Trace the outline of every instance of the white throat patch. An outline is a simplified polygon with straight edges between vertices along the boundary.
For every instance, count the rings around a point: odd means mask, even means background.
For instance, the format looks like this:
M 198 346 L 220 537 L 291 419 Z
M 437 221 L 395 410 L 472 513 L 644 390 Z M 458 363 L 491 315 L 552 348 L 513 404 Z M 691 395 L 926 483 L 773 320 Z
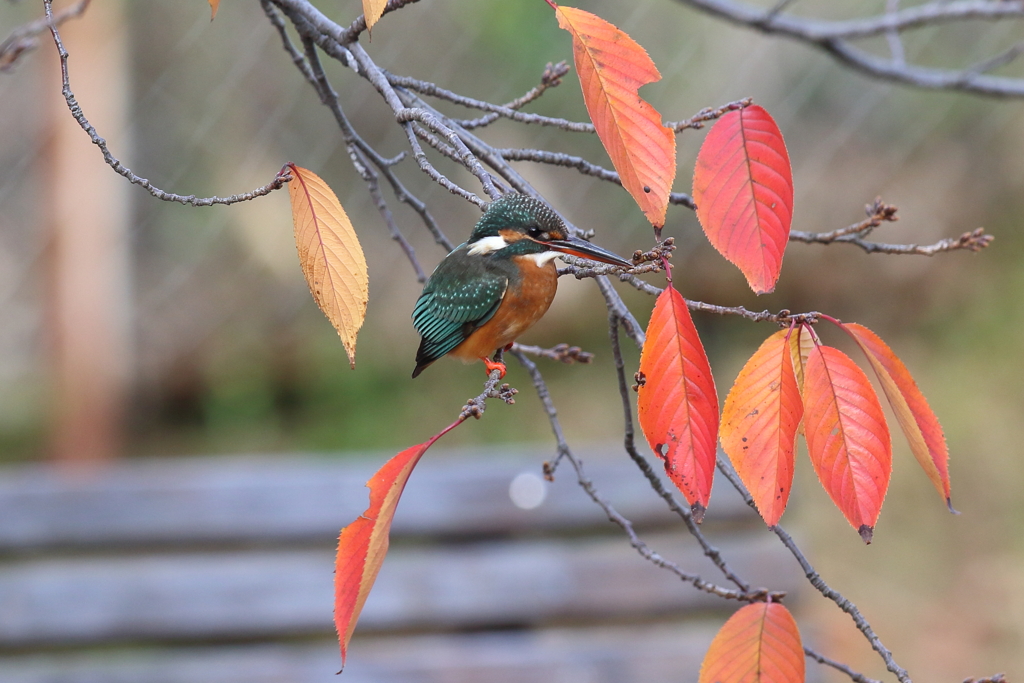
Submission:
M 542 267 L 561 255 L 561 253 L 557 251 L 546 251 L 540 253 L 528 255 L 529 257 L 534 259 L 538 267 Z
M 510 245 L 501 235 L 486 237 L 476 241 L 471 245 L 467 251 L 467 255 L 482 255 L 494 252 L 505 248 Z

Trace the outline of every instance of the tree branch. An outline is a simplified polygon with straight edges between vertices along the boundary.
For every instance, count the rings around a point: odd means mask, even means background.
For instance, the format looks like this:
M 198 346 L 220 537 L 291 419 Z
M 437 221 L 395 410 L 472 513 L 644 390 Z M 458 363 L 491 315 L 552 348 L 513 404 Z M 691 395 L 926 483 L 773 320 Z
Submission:
M 988 234 L 981 228 L 963 234 L 957 238 L 945 238 L 933 244 L 923 246 L 912 244 L 887 244 L 867 241 L 863 239 L 884 222 L 894 222 L 899 220 L 896 214 L 897 207 L 885 204 L 877 197 L 874 202 L 865 207 L 868 218 L 858 223 L 826 233 L 811 233 L 800 231 L 791 231 L 789 238 L 793 241 L 821 244 L 844 243 L 856 245 L 868 253 L 909 254 L 932 256 L 939 253 L 960 250 L 980 251 L 991 243 L 994 237 Z
M 570 71 L 566 62 L 562 61 L 556 64 L 548 63 L 542 76 L 541 83 L 519 98 L 507 103 L 503 106 L 510 109 L 518 110 L 527 104 L 537 99 L 548 89 L 560 85 L 562 78 Z M 476 119 L 459 121 L 459 123 L 463 129 L 468 130 L 488 125 L 502 116 L 496 112 L 492 112 Z
M 751 602 L 764 601 L 769 595 L 777 599 L 783 596 L 779 593 L 770 594 L 766 589 L 751 590 L 748 585 L 730 572 L 726 575 L 739 587 L 739 591 L 722 587 L 706 581 L 699 576 L 682 570 L 677 564 L 666 559 L 648 546 L 636 533 L 631 522 L 618 512 L 609 501 L 605 499 L 585 473 L 581 461 L 574 456 L 566 441 L 557 416 L 557 412 L 545 382 L 536 364 L 520 352 L 513 349 L 512 353 L 528 372 L 533 380 L 538 396 L 548 416 L 557 444 L 557 456 L 553 463 L 545 463 L 545 476 L 550 478 L 559 459 L 565 458 L 573 467 L 579 484 L 593 501 L 603 510 L 610 520 L 622 528 L 629 538 L 631 545 L 648 561 L 675 574 L 682 580 L 703 591 L 723 598 Z M 716 548 L 710 547 L 715 557 L 721 558 Z
M 869 76 L 921 88 L 961 91 L 996 97 L 1024 97 L 1024 79 L 985 75 L 984 70 L 973 67 L 958 70 L 934 68 L 907 64 L 898 52 L 886 60 L 854 46 L 850 41 L 882 35 L 891 35 L 914 29 L 970 20 L 986 20 L 993 21 L 1024 18 L 1024 0 L 955 0 L 951 2 L 934 1 L 897 11 L 857 19 L 829 21 L 784 14 L 785 3 L 768 11 L 734 0 L 677 0 L 683 4 L 738 25 L 770 34 L 783 36 L 825 51 L 841 63 Z M 1013 48 L 990 61 L 1001 66 L 1021 52 Z
M 811 565 L 790 535 L 781 526 L 777 525 L 770 528 L 799 563 L 807 579 L 822 595 L 835 603 L 842 611 L 847 613 L 875 651 L 879 654 L 889 671 L 895 674 L 900 683 L 912 683 L 908 672 L 896 663 L 891 653 L 884 645 L 855 605 L 840 593 L 830 587 Z M 756 511 L 757 507 L 752 498 L 730 465 L 720 457 L 717 461 L 717 468 L 740 494 L 748 506 Z
M 223 197 L 198 198 L 194 195 L 184 196 L 167 192 L 156 187 L 146 179 L 139 177 L 123 164 L 110 152 L 106 142 L 89 122 L 75 97 L 70 85 L 68 65 L 69 54 L 63 45 L 52 9 L 52 0 L 44 0 L 47 24 L 59 54 L 62 79 L 62 93 L 73 117 L 101 151 L 104 161 L 116 172 L 131 182 L 144 188 L 153 196 L 161 200 L 199 207 L 217 205 L 228 205 L 264 196 L 284 186 L 291 178 L 283 169 L 275 177 L 270 183 L 249 192 Z
M 4 41 L 0 42 L 0 72 L 5 72 L 13 69 L 18 59 L 28 52 L 38 47 L 37 35 L 49 29 L 51 25 L 60 26 L 69 19 L 81 17 L 89 5 L 91 0 L 80 0 L 76 3 L 53 15 L 52 19 L 46 16 L 35 20 L 16 28 Z

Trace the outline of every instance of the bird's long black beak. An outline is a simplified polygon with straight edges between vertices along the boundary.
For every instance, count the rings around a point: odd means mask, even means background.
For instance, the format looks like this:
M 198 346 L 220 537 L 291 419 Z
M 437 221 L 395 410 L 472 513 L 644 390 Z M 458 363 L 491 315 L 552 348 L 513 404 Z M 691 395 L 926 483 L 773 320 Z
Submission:
M 557 251 L 579 257 L 627 268 L 631 268 L 634 264 L 612 252 L 579 238 L 572 236 L 564 240 L 554 240 L 544 243 L 550 248 Z

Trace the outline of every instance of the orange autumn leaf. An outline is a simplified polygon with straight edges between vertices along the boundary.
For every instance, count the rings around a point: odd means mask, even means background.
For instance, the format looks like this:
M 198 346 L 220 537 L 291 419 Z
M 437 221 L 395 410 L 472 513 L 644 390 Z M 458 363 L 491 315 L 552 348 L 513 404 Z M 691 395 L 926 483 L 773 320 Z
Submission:
M 438 437 L 434 437 L 428 442 L 406 449 L 389 460 L 367 483 L 370 493 L 370 505 L 359 518 L 341 530 L 336 556 L 334 585 L 335 591 L 334 619 L 339 639 L 343 667 L 347 656 L 348 645 L 362 609 L 381 567 L 389 545 L 389 532 L 397 504 L 412 471 L 422 456 Z
M 382 15 L 387 4 L 387 0 L 362 0 L 363 10 L 367 30 L 369 31 L 375 25 Z
M 805 683 L 805 656 L 798 627 L 790 612 L 781 603 L 767 603 L 755 603 L 742 607 L 724 624 L 714 638 L 701 666 L 699 683 Z
M 690 505 L 696 520 L 701 521 L 709 501 L 717 455 L 718 399 L 708 360 L 683 297 L 670 284 L 658 298 L 648 325 L 640 360 L 640 374 L 643 378 L 638 389 L 638 420 L 650 447 L 664 461 L 667 474 L 683 494 Z
M 737 473 L 752 496 L 763 519 L 770 526 L 776 525 L 786 507 L 791 490 L 794 468 L 796 434 L 803 410 L 800 393 L 790 353 L 790 340 L 798 331 L 780 330 L 768 338 L 745 364 L 726 399 L 721 419 L 720 436 L 722 446 Z
M 588 113 L 622 183 L 652 224 L 664 227 L 669 196 L 676 172 L 675 132 L 663 125 L 661 115 L 637 94 L 642 85 L 660 80 L 661 76 L 647 52 L 628 35 L 610 23 L 586 11 L 569 7 L 561 7 L 548 0 L 555 9 L 559 25 L 573 36 L 574 63 L 579 76 Z
M 862 325 L 851 323 L 842 326 L 856 341 L 867 357 L 875 373 L 916 458 L 951 511 L 950 484 L 948 465 L 948 450 L 941 424 L 904 364 L 876 334 Z
M 773 292 L 781 270 L 784 252 L 789 238 L 793 208 L 793 183 L 790 162 L 782 134 L 772 117 L 761 107 L 755 105 L 725 114 L 716 122 L 707 136 L 698 154 L 693 179 L 693 198 L 697 208 L 697 216 L 710 242 L 724 257 L 739 268 L 756 294 Z
M 805 433 L 810 458 L 818 477 L 829 496 L 866 543 L 870 542 L 891 475 L 891 439 L 881 406 L 866 375 L 848 356 L 836 349 L 817 345 L 812 351 L 807 364 L 803 397 Z
M 209 5 L 211 9 L 211 21 L 215 19 L 219 6 L 219 0 L 209 0 Z
M 311 171 L 292 164 L 287 164 L 293 179 L 288 185 L 291 202 L 296 244 L 301 266 L 314 300 L 337 330 L 347 353 L 351 367 L 355 367 L 356 337 L 364 321 L 368 298 L 368 272 L 363 252 L 352 224 L 333 191 L 324 181 Z

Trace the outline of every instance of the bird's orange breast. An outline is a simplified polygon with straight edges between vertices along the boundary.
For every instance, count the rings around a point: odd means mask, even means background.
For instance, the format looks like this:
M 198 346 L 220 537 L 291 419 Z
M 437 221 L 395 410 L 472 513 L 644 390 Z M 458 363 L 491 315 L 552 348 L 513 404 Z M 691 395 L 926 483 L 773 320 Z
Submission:
M 540 267 L 532 256 L 520 256 L 514 258 L 521 275 L 518 283 L 510 282 L 498 309 L 490 320 L 475 331 L 449 354 L 467 361 L 489 356 L 497 349 L 510 344 L 543 316 L 549 308 L 557 290 L 557 273 L 553 261 L 548 261 Z

